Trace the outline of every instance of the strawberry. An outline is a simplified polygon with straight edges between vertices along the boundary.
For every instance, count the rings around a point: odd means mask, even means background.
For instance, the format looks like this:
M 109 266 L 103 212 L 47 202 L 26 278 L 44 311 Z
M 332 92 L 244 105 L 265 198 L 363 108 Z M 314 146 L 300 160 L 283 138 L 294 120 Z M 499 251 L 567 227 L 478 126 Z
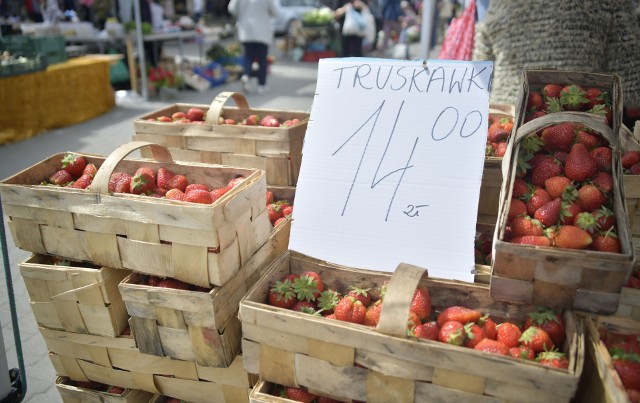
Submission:
M 547 114 L 545 111 L 535 111 L 531 113 L 528 113 L 525 117 L 525 123 L 530 121 L 534 119 L 539 117 L 544 116 Z
M 461 346 L 464 344 L 466 334 L 464 328 L 464 324 L 458 321 L 452 320 L 441 323 L 442 325 L 437 324 L 440 328 L 438 335 L 438 340 L 444 343 Z
M 542 188 L 535 189 L 531 198 L 526 203 L 527 211 L 530 216 L 534 216 L 536 210 L 543 206 L 545 204 L 552 200 L 549 194 Z
M 446 308 L 438 315 L 437 320 L 438 325 L 442 328 L 445 322 L 452 321 L 456 321 L 464 324 L 478 321 L 482 315 L 480 311 L 460 306 L 451 306 Z
M 600 231 L 607 231 L 611 228 L 616 224 L 616 218 L 614 213 L 610 209 L 605 206 L 594 211 L 593 213 L 596 220 L 596 225 Z
M 510 133 L 510 131 L 506 130 L 499 121 L 495 121 L 488 129 L 487 140 L 491 143 L 496 143 L 501 141 L 506 140 Z
M 414 293 L 414 295 L 411 304 L 410 311 L 416 313 L 420 319 L 420 320 L 424 320 L 430 316 L 431 312 L 431 302 L 429 293 L 427 288 L 423 286 L 418 286 Z
M 640 151 L 634 151 L 628 151 L 622 155 L 621 160 L 622 167 L 625 169 L 629 169 L 630 168 L 634 165 L 640 162 Z
M 119 181 L 124 180 L 121 178 L 128 178 L 129 183 L 132 177 L 128 174 L 123 172 L 114 172 L 110 177 L 110 179 L 108 183 L 108 188 L 109 192 L 116 192 L 116 186 Z M 129 191 L 129 186 L 127 182 L 127 194 Z
M 494 320 L 490 318 L 488 314 L 481 317 L 477 322 L 483 329 L 487 338 L 493 339 L 497 339 L 497 333 L 496 324 Z
M 592 151 L 593 149 L 597 148 L 601 145 L 600 143 L 600 139 L 596 136 L 584 130 L 578 130 L 576 138 L 578 142 L 584 144 L 588 150 Z
M 120 395 L 123 393 L 124 393 L 125 389 L 121 387 L 117 386 L 109 386 L 106 392 L 109 393 L 113 394 Z
M 601 208 L 605 204 L 607 200 L 607 196 L 596 186 L 592 184 L 584 184 L 578 191 L 578 199 L 577 201 L 583 211 L 591 212 Z
M 565 164 L 567 156 L 568 156 L 568 152 L 558 151 L 556 151 L 552 153 L 552 156 L 563 165 Z
M 611 230 L 604 233 L 596 235 L 593 239 L 593 243 L 591 244 L 591 248 L 597 251 L 615 253 L 621 253 L 622 250 L 620 241 L 616 233 Z
M 293 281 L 293 290 L 299 300 L 315 301 L 320 295 L 320 294 L 324 289 L 324 284 L 319 274 L 313 271 L 306 271 Z
M 151 275 L 147 280 L 147 284 L 150 286 L 157 287 L 162 280 L 160 277 Z
M 613 342 L 608 348 L 609 352 L 613 355 L 617 352 L 629 353 L 630 354 L 640 354 L 640 346 L 638 338 L 640 336 L 634 335 L 627 335 L 627 338 Z
M 575 226 L 569 225 L 560 225 L 553 240 L 554 245 L 559 248 L 578 249 L 586 249 L 593 241 L 589 233 Z
M 172 200 L 184 201 L 185 197 L 185 195 L 181 190 L 177 189 L 169 189 L 165 195 L 165 198 Z
M 365 317 L 364 324 L 368 326 L 376 327 L 379 321 L 381 311 L 382 307 L 382 300 L 377 300 L 368 306 L 365 313 Z
M 633 175 L 640 175 L 640 162 L 631 166 L 628 170 L 628 174 Z
M 585 144 L 577 143 L 572 146 L 565 164 L 565 176 L 572 180 L 579 182 L 584 181 L 593 177 L 597 174 L 597 164 L 595 160 L 584 145 Z
M 542 351 L 536 358 L 536 362 L 537 362 L 545 366 L 554 367 L 552 368 L 568 369 L 569 365 L 569 361 L 564 353 L 557 351 Z
M 568 85 L 563 87 L 560 94 L 560 102 L 563 107 L 567 110 L 574 111 L 578 111 L 584 108 L 588 104 L 589 100 L 586 96 L 585 90 L 581 87 L 577 85 Z
M 210 204 L 213 202 L 212 197 L 209 191 L 201 189 L 194 189 L 185 193 L 184 201 L 193 203 L 206 204 Z
M 509 348 L 505 345 L 499 341 L 485 338 L 474 347 L 474 350 L 476 350 L 499 355 L 509 355 Z
M 277 203 L 273 203 L 268 205 L 267 204 L 268 215 L 270 220 L 272 224 L 278 219 L 284 216 L 283 215 L 280 205 L 276 204 Z
M 166 186 L 162 187 L 168 190 L 173 189 L 178 189 L 184 193 L 185 192 L 188 185 L 189 185 L 188 180 L 184 175 L 176 174 L 167 180 L 165 185 Z
M 586 107 L 586 109 L 590 109 L 597 105 L 601 105 L 605 104 L 605 94 L 598 88 L 591 87 L 586 90 L 585 96 L 588 100 Z
M 629 400 L 629 402 L 633 403 L 637 403 L 640 402 L 640 390 L 632 389 L 626 389 L 627 396 Z
M 274 195 L 272 191 L 267 191 L 266 194 L 266 205 L 273 203 L 274 203 Z
M 547 179 L 562 174 L 562 168 L 559 164 L 553 157 L 545 155 L 543 160 L 538 163 L 532 168 L 531 177 L 531 182 L 534 186 L 543 187 Z
M 366 307 L 370 306 L 371 300 L 371 296 L 369 292 L 369 288 L 364 289 L 353 286 L 349 286 L 349 290 L 347 295 L 351 296 L 359 300 Z
M 528 216 L 519 216 L 511 220 L 511 228 L 513 237 L 518 237 L 530 235 L 539 236 L 543 235 L 543 229 L 542 225 L 539 221 Z
M 366 313 L 366 309 L 362 303 L 358 300 L 349 296 L 345 296 L 347 297 L 342 298 L 335 308 L 334 313 L 337 320 L 345 321 L 353 323 L 364 324 Z
M 438 337 L 440 330 L 436 322 L 432 321 L 418 325 L 413 328 L 413 336 L 420 338 L 436 341 L 438 341 Z
M 543 93 L 546 98 L 559 98 L 562 88 L 562 86 L 557 84 L 548 84 L 543 87 Z
M 317 395 L 313 394 L 302 388 L 290 387 L 285 387 L 286 398 L 299 402 L 310 403 L 316 399 Z
M 88 175 L 92 177 L 93 178 L 97 172 L 97 166 L 92 163 L 87 163 L 85 167 L 82 172 L 82 175 Z
M 168 190 L 173 188 L 169 187 L 168 184 L 169 180 L 175 175 L 165 167 L 160 167 L 157 172 L 156 183 L 156 187 L 161 189 L 165 189 Z
M 525 347 L 530 347 L 536 354 L 543 351 L 547 351 L 552 350 L 555 346 L 546 331 L 540 328 L 535 326 L 531 326 L 523 332 L 519 340 L 521 344 Z
M 630 275 L 627 282 L 625 285 L 625 287 L 631 288 L 640 289 L 640 278 L 635 275 Z
M 281 208 L 284 216 L 287 217 L 291 216 L 293 211 L 293 206 L 287 205 L 286 205 Z
M 526 360 L 534 360 L 535 358 L 535 353 L 531 349 L 527 347 L 517 346 L 518 347 L 513 347 L 509 349 L 510 355 L 515 358 Z
M 565 337 L 565 328 L 564 321 L 561 315 L 556 313 L 551 309 L 544 307 L 539 307 L 536 312 L 529 313 L 524 326 L 525 330 L 532 326 L 538 327 L 546 331 L 555 346 L 561 346 Z
M 514 218 L 518 216 L 523 216 L 527 215 L 527 209 L 525 204 L 522 200 L 514 198 L 512 198 L 510 203 L 508 215 L 508 220 L 512 220 Z
M 192 184 L 188 184 L 184 190 L 185 194 L 189 193 L 190 191 L 198 189 L 199 190 L 203 190 L 209 192 L 209 187 L 206 185 L 202 183 L 194 183 Z
M 547 192 L 551 198 L 556 199 L 554 198 L 562 197 L 565 189 L 571 184 L 571 180 L 563 176 L 554 176 L 545 180 L 544 187 Z
M 532 193 L 531 187 L 524 180 L 520 179 L 515 179 L 514 181 L 512 193 L 512 197 L 515 198 L 520 198 L 524 197 L 524 196 Z
M 292 284 L 290 280 L 286 279 L 280 279 L 282 280 L 277 280 L 269 290 L 268 295 L 268 301 L 269 305 L 287 309 L 291 308 L 298 301 L 293 290 Z
M 527 236 L 513 237 L 510 242 L 516 244 L 526 245 L 541 246 L 551 246 L 551 240 L 549 237 L 542 235 L 537 236 L 533 235 L 525 235 Z
M 314 399 L 314 403 L 341 403 L 338 400 L 323 396 L 317 396 L 315 400 Z
M 595 233 L 598 228 L 595 216 L 589 212 L 581 212 L 575 217 L 574 225 L 587 232 L 591 235 Z
M 596 175 L 596 177 L 591 181 L 604 192 L 609 193 L 613 192 L 613 178 L 611 174 L 607 172 L 601 172 Z
M 130 185 L 130 193 L 135 194 L 145 194 L 152 193 L 155 188 L 155 183 L 156 183 L 154 171 L 150 168 L 146 167 L 140 167 L 135 173 L 131 180 Z
M 507 143 L 506 141 L 503 141 L 496 143 L 494 154 L 497 157 L 504 157 L 505 153 L 506 154 L 507 147 Z
M 496 339 L 505 345 L 509 348 L 516 347 L 520 344 L 519 340 L 522 334 L 520 327 L 515 324 L 511 322 L 504 322 L 497 325 L 496 330 L 497 332 Z
M 63 169 L 58 171 L 53 174 L 48 178 L 48 182 L 59 186 L 65 186 L 69 183 L 73 181 L 73 176 L 67 171 Z
M 255 126 L 259 125 L 261 119 L 259 115 L 253 114 L 252 114 L 243 119 L 241 123 L 243 125 Z
M 550 126 L 542 130 L 541 137 L 544 143 L 543 149 L 550 152 L 558 151 L 569 152 L 576 137 L 575 126 L 572 122 L 565 122 L 552 126 Z
M 625 353 L 619 351 L 615 351 L 612 356 L 613 365 L 617 372 L 625 388 L 628 389 L 640 390 L 640 355 Z
M 212 202 L 214 202 L 226 194 L 229 190 L 229 189 L 225 187 L 226 188 L 218 188 L 211 190 L 210 195 L 211 193 Z
M 157 286 L 161 288 L 168 288 L 184 290 L 188 290 L 190 289 L 190 285 L 189 284 L 179 280 L 171 278 L 165 278 L 160 281 Z
M 193 107 L 188 109 L 185 115 L 186 118 L 192 121 L 203 121 L 204 119 L 205 113 L 202 109 Z
M 82 174 L 87 164 L 85 157 L 76 154 L 70 153 L 65 155 L 61 161 L 62 163 L 62 169 L 66 170 L 74 179 L 79 178 Z
M 482 327 L 475 323 L 468 323 L 464 325 L 464 329 L 466 334 L 465 340 L 463 345 L 469 348 L 473 348 L 479 343 L 487 337 Z
M 573 225 L 577 216 L 582 210 L 580 206 L 577 202 L 573 201 L 563 201 L 561 205 L 560 222 L 562 224 L 569 225 Z
M 527 107 L 526 109 L 531 112 L 537 111 L 542 109 L 543 104 L 543 100 L 541 94 L 537 92 L 533 91 L 530 91 L 528 95 L 527 102 Z
M 88 175 L 82 175 L 71 185 L 69 186 L 72 188 L 85 189 L 92 183 L 93 177 L 94 176 Z
M 310 314 L 315 315 L 316 313 L 317 306 L 315 302 L 307 301 L 306 300 L 300 301 L 298 300 L 290 309 L 293 311 Z
M 410 334 L 413 332 L 413 328 L 418 325 L 422 323 L 419 317 L 415 312 L 411 311 L 410 310 L 409 315 L 409 316 L 407 320 L 407 326 L 408 334 Z
M 535 211 L 534 215 L 534 219 L 538 220 L 544 227 L 548 227 L 557 224 L 560 214 L 561 204 L 562 200 L 558 197 L 550 201 L 539 208 Z
M 240 176 L 233 179 L 228 182 L 227 187 L 228 189 L 232 189 L 233 188 L 244 181 L 245 177 L 241 176 Z
M 323 315 L 326 313 L 332 313 L 338 303 L 342 297 L 338 292 L 332 289 L 329 289 L 322 291 L 317 299 L 318 308 L 322 310 Z

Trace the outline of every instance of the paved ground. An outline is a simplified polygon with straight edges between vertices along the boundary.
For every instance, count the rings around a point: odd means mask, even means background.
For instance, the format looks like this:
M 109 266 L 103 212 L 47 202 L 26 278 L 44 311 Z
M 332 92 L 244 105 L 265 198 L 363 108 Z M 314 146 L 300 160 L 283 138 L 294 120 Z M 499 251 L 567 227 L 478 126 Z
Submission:
M 190 90 L 181 91 L 176 99 L 165 103 L 136 101 L 121 102 L 110 112 L 86 122 L 69 127 L 53 130 L 20 142 L 0 146 L 0 178 L 6 178 L 58 152 L 71 151 L 107 155 L 120 145 L 131 140 L 133 132 L 133 119 L 176 102 L 202 104 L 209 104 L 217 93 L 228 90 L 240 92 L 240 82 L 233 82 L 201 92 Z M 54 385 L 56 376 L 47 354 L 47 349 L 41 336 L 29 305 L 29 299 L 17 265 L 32 254 L 14 247 L 10 234 L 5 225 L 12 282 L 15 296 L 20 335 L 28 385 L 25 402 L 60 402 L 61 398 Z M 317 64 L 287 61 L 277 54 L 278 60 L 273 66 L 268 81 L 268 90 L 264 95 L 248 94 L 247 98 L 250 106 L 265 109 L 284 109 L 311 110 L 316 80 Z M 0 280 L 0 318 L 9 368 L 17 368 L 18 364 L 7 293 L 7 282 Z M 185 56 L 198 56 L 196 44 L 188 44 L 185 48 Z M 164 52 L 177 55 L 177 49 L 167 45 Z M 417 46 L 411 50 L 411 57 L 417 57 Z M 432 57 L 438 54 L 433 50 Z

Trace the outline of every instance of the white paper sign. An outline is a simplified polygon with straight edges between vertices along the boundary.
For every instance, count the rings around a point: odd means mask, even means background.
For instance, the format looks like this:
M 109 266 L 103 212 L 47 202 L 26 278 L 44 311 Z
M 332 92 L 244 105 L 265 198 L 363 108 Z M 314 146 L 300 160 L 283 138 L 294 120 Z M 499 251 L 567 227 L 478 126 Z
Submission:
M 430 276 L 473 282 L 475 228 L 488 125 L 489 89 L 493 66 L 491 62 L 403 61 L 388 59 L 336 58 L 320 60 L 317 85 L 304 144 L 301 170 L 298 180 L 289 249 L 333 263 L 359 268 L 392 272 L 401 261 L 428 268 Z

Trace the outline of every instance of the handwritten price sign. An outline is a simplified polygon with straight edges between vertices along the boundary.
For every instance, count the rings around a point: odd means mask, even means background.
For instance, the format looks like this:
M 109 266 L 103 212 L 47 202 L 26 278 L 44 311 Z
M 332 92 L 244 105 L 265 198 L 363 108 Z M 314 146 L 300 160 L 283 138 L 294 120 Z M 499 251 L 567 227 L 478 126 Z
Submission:
M 492 67 L 490 62 L 409 61 L 361 59 L 324 59 L 320 61 L 316 91 L 304 144 L 302 164 L 296 194 L 290 249 L 334 263 L 373 270 L 393 271 L 400 261 L 427 267 L 431 276 L 472 281 L 474 260 L 473 245 L 488 123 L 489 95 Z

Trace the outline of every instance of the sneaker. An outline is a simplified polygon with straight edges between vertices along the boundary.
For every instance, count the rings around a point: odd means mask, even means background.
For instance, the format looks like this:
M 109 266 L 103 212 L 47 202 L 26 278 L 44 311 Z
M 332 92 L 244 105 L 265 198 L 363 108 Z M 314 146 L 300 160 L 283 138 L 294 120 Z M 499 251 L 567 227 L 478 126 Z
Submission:
M 262 94 L 266 91 L 266 87 L 262 85 L 260 85 L 257 90 L 258 94 Z
M 250 78 L 246 75 L 243 75 L 241 78 L 242 84 L 242 88 L 244 92 L 249 93 L 251 90 L 249 79 Z

